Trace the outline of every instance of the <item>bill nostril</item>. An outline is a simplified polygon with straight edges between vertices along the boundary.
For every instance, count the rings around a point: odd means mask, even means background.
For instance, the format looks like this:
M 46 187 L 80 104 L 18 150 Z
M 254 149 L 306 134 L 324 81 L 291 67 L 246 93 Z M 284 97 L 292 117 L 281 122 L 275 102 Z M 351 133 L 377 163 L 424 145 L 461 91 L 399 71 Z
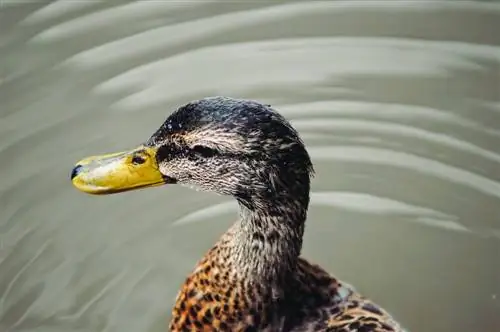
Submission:
M 71 173 L 71 179 L 75 178 L 81 171 L 83 167 L 80 165 L 78 165 L 74 167 Z

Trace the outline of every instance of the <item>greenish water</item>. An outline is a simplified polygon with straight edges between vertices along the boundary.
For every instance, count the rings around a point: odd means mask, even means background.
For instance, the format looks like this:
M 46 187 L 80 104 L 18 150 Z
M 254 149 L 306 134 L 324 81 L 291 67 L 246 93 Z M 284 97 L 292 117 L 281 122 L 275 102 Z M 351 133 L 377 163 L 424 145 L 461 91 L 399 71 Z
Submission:
M 500 5 L 491 2 L 357 1 L 272 2 L 258 1 L 189 1 L 99 2 L 91 1 L 18 2 L 2 0 L 0 8 L 0 331 L 165 331 L 175 295 L 184 278 L 205 251 L 235 219 L 235 204 L 227 198 L 174 186 L 95 198 L 75 191 L 68 178 L 73 164 L 82 157 L 133 147 L 147 139 L 171 111 L 187 101 L 213 94 L 256 99 L 273 105 L 295 124 L 305 140 L 317 169 L 304 245 L 303 254 L 387 308 L 411 331 L 466 331 L 489 332 L 500 330 L 500 26 Z

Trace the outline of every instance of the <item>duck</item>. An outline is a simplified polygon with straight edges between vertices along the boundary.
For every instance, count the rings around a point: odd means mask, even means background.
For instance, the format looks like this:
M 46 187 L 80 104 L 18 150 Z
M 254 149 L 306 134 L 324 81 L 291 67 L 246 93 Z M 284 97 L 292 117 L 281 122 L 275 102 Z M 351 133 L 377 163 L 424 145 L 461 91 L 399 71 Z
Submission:
M 171 113 L 151 137 L 131 150 L 84 158 L 75 164 L 71 172 L 71 183 L 81 192 L 96 195 L 106 195 L 145 188 L 178 184 L 217 194 L 232 196 L 239 204 L 239 218 L 202 257 L 181 286 L 172 309 L 170 322 L 166 328 L 171 331 L 262 331 L 399 332 L 405 331 L 389 312 L 319 266 L 302 257 L 301 251 L 310 197 L 311 180 L 314 174 L 313 164 L 302 139 L 288 120 L 271 106 L 257 101 L 220 96 L 192 100 Z

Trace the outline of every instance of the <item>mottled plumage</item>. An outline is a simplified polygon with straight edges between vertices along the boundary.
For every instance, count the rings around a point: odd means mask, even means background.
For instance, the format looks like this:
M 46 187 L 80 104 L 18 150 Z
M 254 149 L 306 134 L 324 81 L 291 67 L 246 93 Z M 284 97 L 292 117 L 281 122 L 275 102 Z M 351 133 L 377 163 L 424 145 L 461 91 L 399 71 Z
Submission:
M 404 330 L 384 310 L 323 270 L 300 257 L 304 228 L 309 202 L 310 180 L 313 170 L 311 161 L 303 143 L 288 121 L 269 106 L 252 101 L 220 97 L 211 97 L 192 102 L 176 110 L 142 147 L 129 153 L 83 160 L 73 171 L 72 178 L 76 186 L 89 193 L 111 193 L 157 184 L 161 177 L 165 183 L 176 183 L 234 197 L 240 205 L 240 218 L 206 254 L 183 284 L 176 300 L 170 325 L 170 331 L 275 331 L 398 332 Z M 149 180 L 144 182 L 139 174 L 147 174 Z
M 162 173 L 179 183 L 234 196 L 241 205 L 240 218 L 205 256 L 186 280 L 177 298 L 170 325 L 172 331 L 347 331 L 402 331 L 397 323 L 382 309 L 333 277 L 320 268 L 299 257 L 308 205 L 312 165 L 307 152 L 298 134 L 285 119 L 271 108 L 256 102 L 222 97 L 201 99 L 182 107 L 168 118 L 163 125 L 148 141 L 147 145 L 163 145 L 168 152 L 157 159 Z

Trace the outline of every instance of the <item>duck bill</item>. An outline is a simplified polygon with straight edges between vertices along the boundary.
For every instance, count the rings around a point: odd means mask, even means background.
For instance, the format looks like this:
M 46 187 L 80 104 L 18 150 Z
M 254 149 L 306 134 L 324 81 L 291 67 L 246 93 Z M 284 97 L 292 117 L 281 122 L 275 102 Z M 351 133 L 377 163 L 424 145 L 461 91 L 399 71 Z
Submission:
M 134 150 L 98 156 L 94 156 L 86 158 L 77 163 L 73 169 L 71 175 L 71 179 L 74 186 L 79 190 L 86 193 L 99 195 L 116 193 L 148 187 L 158 186 L 167 183 L 167 178 L 163 176 L 159 170 L 156 158 L 157 149 L 142 146 Z

